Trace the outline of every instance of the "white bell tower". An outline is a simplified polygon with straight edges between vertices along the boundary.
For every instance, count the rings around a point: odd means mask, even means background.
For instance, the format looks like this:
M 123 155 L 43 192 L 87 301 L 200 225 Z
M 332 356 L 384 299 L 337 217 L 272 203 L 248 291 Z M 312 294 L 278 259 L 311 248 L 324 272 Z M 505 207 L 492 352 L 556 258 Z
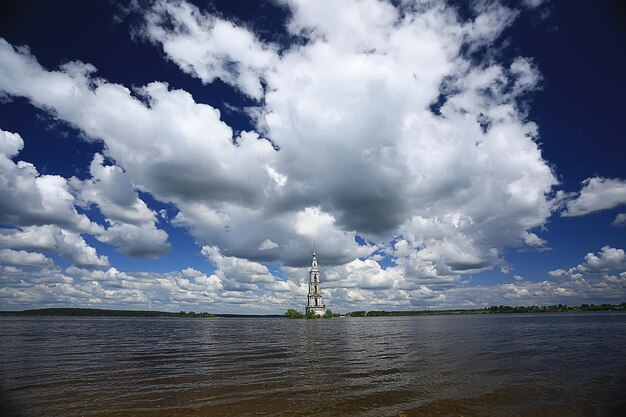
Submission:
M 325 314 L 325 306 L 322 300 L 319 277 L 319 270 L 315 250 L 313 254 L 311 265 L 309 272 L 309 281 L 308 300 L 306 308 L 306 313 L 313 312 L 317 315 L 320 316 Z

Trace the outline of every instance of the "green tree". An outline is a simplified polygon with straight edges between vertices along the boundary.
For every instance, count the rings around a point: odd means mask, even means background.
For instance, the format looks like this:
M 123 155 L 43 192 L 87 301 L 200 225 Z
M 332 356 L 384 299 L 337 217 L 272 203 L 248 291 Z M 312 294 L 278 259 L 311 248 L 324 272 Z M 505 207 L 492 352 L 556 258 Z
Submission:
M 303 318 L 306 316 L 303 313 L 295 309 L 288 309 L 285 313 L 285 317 L 292 319 L 296 319 Z

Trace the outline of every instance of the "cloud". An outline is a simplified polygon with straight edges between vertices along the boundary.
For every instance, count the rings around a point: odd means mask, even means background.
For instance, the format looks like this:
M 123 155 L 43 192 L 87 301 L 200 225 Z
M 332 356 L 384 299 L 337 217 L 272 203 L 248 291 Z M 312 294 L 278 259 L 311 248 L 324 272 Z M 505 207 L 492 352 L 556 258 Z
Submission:
M 111 244 L 117 247 L 119 251 L 129 256 L 142 258 L 157 259 L 169 251 L 172 246 L 167 242 L 168 236 L 166 232 L 156 228 L 156 213 L 148 208 L 146 204 L 138 195 L 128 175 L 118 165 L 104 165 L 104 157 L 100 154 L 96 153 L 90 167 L 92 178 L 83 181 L 73 178 L 71 182 L 74 188 L 79 192 L 84 204 L 95 203 L 106 217 L 110 225 L 106 230 L 100 233 L 97 239 L 103 242 Z
M 523 2 L 527 7 L 531 8 L 535 8 L 547 2 L 549 0 L 524 0 Z
M 61 257 L 71 262 L 75 265 L 86 267 L 105 267 L 109 265 L 107 256 L 98 256 L 96 250 L 87 244 L 83 238 L 77 233 L 70 232 L 53 225 L 46 225 L 44 226 L 32 226 L 15 229 L 0 229 L 0 248 L 26 249 L 43 250 L 50 251 L 56 253 Z
M 239 89 L 252 98 L 261 99 L 263 92 L 263 74 L 278 58 L 276 46 L 260 43 L 252 32 L 229 21 L 203 13 L 195 6 L 186 2 L 171 2 L 159 0 L 155 2 L 145 15 L 145 23 L 143 35 L 151 41 L 161 46 L 166 56 L 178 65 L 184 71 L 202 80 L 203 83 L 211 83 L 217 78 Z
M 78 189 L 81 197 L 85 203 L 96 203 L 102 212 L 109 220 L 136 225 L 152 223 L 156 221 L 156 214 L 148 208 L 144 201 L 139 198 L 130 179 L 120 166 L 112 165 L 104 165 L 104 157 L 96 152 L 90 166 L 91 178 L 84 181 L 73 178 L 71 182 L 74 187 Z
M 182 270 L 182 273 L 186 276 L 191 277 L 206 291 L 214 293 L 218 291 L 223 289 L 223 285 L 220 278 L 213 274 L 208 276 L 199 271 L 192 268 L 187 268 Z
M 340 229 L 353 230 L 373 241 L 384 241 L 395 234 L 411 234 L 412 218 L 423 218 L 433 223 L 461 217 L 466 222 L 449 225 L 449 242 L 463 251 L 468 247 L 490 266 L 496 259 L 491 254 L 491 248 L 519 244 L 528 229 L 542 224 L 552 211 L 546 195 L 557 182 L 533 140 L 536 134 L 535 125 L 525 122 L 515 100 L 540 79 L 529 61 L 518 60 L 511 70 L 494 65 L 489 76 L 479 80 L 485 68 L 473 68 L 459 54 L 464 39 L 479 43 L 499 32 L 503 19 L 482 21 L 471 27 L 455 24 L 456 16 L 448 10 L 434 9 L 425 14 L 410 14 L 402 21 L 391 4 L 373 2 L 345 3 L 345 10 L 329 12 L 322 3 L 294 3 L 294 13 L 288 27 L 295 34 L 312 34 L 307 45 L 284 52 L 280 61 L 267 77 L 269 87 L 258 123 L 280 147 L 277 165 L 290 181 L 282 188 L 282 197 L 308 199 L 322 203 L 320 209 L 332 216 Z M 438 97 L 440 85 L 447 77 L 451 92 L 441 109 L 442 117 L 431 113 L 429 107 Z M 432 241 L 415 241 L 414 248 L 432 250 L 445 235 L 434 233 Z M 480 125 L 487 121 L 491 127 L 485 132 Z M 456 236 L 463 236 L 464 242 L 454 242 Z M 494 94 L 483 93 L 491 87 Z
M 14 162 L 11 158 L 17 156 L 22 149 L 24 144 L 21 135 L 0 130 L 0 185 L 0 192 L 3 196 L 0 200 L 0 223 L 21 226 L 28 226 L 50 224 L 56 224 L 75 232 L 84 232 L 97 233 L 102 228 L 94 223 L 86 216 L 77 212 L 74 206 L 76 202 L 66 178 L 56 175 L 41 175 L 33 164 L 22 161 Z
M 217 247 L 204 246 L 200 252 L 206 256 L 217 268 L 215 275 L 219 277 L 226 288 L 233 291 L 244 290 L 258 290 L 257 284 L 264 283 L 274 283 L 276 279 L 265 265 L 236 257 L 222 255 Z
M 556 269 L 558 270 L 553 270 L 548 273 L 551 277 L 556 278 L 560 278 L 566 275 L 567 273 L 567 271 L 563 269 Z
M 332 268 L 325 271 L 325 288 L 349 288 L 372 289 L 389 289 L 398 286 L 400 282 L 404 280 L 403 273 L 397 268 L 391 268 L 383 269 L 378 262 L 370 259 L 362 260 L 357 259 L 349 263 L 340 267 Z
M 477 8 L 475 18 L 464 22 L 454 9 L 437 3 L 402 10 L 390 3 L 373 1 L 331 3 L 290 1 L 286 31 L 298 42 L 278 48 L 255 35 L 254 30 L 215 16 L 185 2 L 158 2 L 144 14 L 143 35 L 163 49 L 168 58 L 189 74 L 207 83 L 218 78 L 258 100 L 256 107 L 241 109 L 251 116 L 255 131 L 234 133 L 215 108 L 198 102 L 188 93 L 158 81 L 133 89 L 95 77 L 93 65 L 71 61 L 55 70 L 44 69 L 28 51 L 0 40 L 0 90 L 9 97 L 23 97 L 82 131 L 88 140 L 103 140 L 103 156 L 94 158 L 92 178 L 81 185 L 81 198 L 96 204 L 113 225 L 98 235 L 130 254 L 138 253 L 122 239 L 155 236 L 153 214 L 133 190 L 138 189 L 179 209 L 170 223 L 187 228 L 218 269 L 225 287 L 239 293 L 260 288 L 256 281 L 246 282 L 246 276 L 265 277 L 267 285 L 279 285 L 264 271 L 253 272 L 263 262 L 278 262 L 290 268 L 307 264 L 310 245 L 315 243 L 328 266 L 351 267 L 351 277 L 366 269 L 376 276 L 375 281 L 353 278 L 374 291 L 396 291 L 385 295 L 406 303 L 412 289 L 422 296 L 433 288 L 461 285 L 459 276 L 505 265 L 501 252 L 508 246 L 545 247 L 537 231 L 554 211 L 552 196 L 557 180 L 537 145 L 537 125 L 526 120 L 526 94 L 538 88 L 541 77 L 532 60 L 519 56 L 510 62 L 476 61 L 464 53 L 491 47 L 517 13 L 498 4 Z M 384 248 L 399 268 L 382 273 L 369 257 Z M 241 276 L 228 269 L 231 262 L 249 271 Z M 365 296 L 350 288 L 352 300 Z M 265 241 L 280 244 L 268 251 Z M 402 283 L 394 274 L 406 274 Z
M 0 249 L 0 265 L 26 266 L 27 267 L 49 267 L 53 265 L 53 261 L 41 253 L 22 251 L 17 251 L 9 249 Z
M 14 231 L 4 235 L 5 245 L 10 247 L 9 236 L 17 240 L 14 247 L 24 247 L 26 237 L 37 242 L 48 238 L 48 244 L 39 248 L 55 251 L 65 258 L 80 265 L 89 265 L 100 267 L 108 265 L 106 258 L 98 257 L 93 249 L 86 244 L 80 233 L 95 234 L 100 241 L 112 244 L 127 255 L 154 259 L 169 251 L 170 246 L 167 242 L 167 233 L 155 227 L 156 216 L 139 197 L 128 177 L 119 166 L 105 165 L 103 156 L 96 153 L 90 168 L 91 178 L 84 181 L 73 178 L 69 180 L 57 175 L 40 175 L 34 165 L 23 161 L 15 163 L 7 156 L 16 156 L 23 147 L 23 141 L 20 135 L 0 130 L 0 150 L 7 153 L 0 154 L 0 185 L 4 196 L 0 203 L 0 223 L 24 227 L 22 235 Z M 76 206 L 88 207 L 90 203 L 96 203 L 111 225 L 106 229 L 90 220 L 86 215 L 77 213 Z M 43 230 L 44 236 L 33 237 L 29 230 Z M 56 226 L 51 228 L 31 228 L 45 225 Z M 77 248 L 75 256 L 69 247 Z
M 589 252 L 585 257 L 585 262 L 577 267 L 576 268 L 578 271 L 588 273 L 604 273 L 626 268 L 626 255 L 623 249 L 619 249 L 608 246 L 604 246 L 598 255 Z
M 114 268 L 94 270 L 73 266 L 63 270 L 47 265 L 35 269 L 12 266 L 0 266 L 0 303 L 11 309 L 27 308 L 33 305 L 111 308 L 141 308 L 173 311 L 188 310 L 230 313 L 282 313 L 287 308 L 301 308 L 306 301 L 308 269 L 284 267 L 290 279 L 284 280 L 276 277 L 262 264 L 221 254 L 216 247 L 205 247 L 202 252 L 218 268 L 211 274 L 189 267 L 181 270 L 161 273 L 149 272 L 124 272 Z M 579 304 L 585 302 L 621 302 L 626 295 L 626 272 L 618 272 L 624 265 L 624 252 L 606 246 L 598 255 L 588 254 L 584 263 L 569 270 L 551 271 L 551 280 L 533 281 L 515 276 L 512 283 L 481 285 L 471 284 L 468 280 L 456 281 L 454 285 L 444 286 L 439 280 L 414 282 L 401 265 L 384 269 L 375 260 L 355 260 L 344 265 L 332 267 L 322 266 L 322 291 L 328 306 L 337 311 L 434 309 L 457 308 L 478 308 L 503 304 L 512 305 Z
M 19 134 L 5 131 L 0 129 L 0 153 L 4 154 L 6 158 L 10 158 L 18 154 L 23 148 L 24 144 L 23 140 Z
M 554 278 L 570 278 L 579 279 L 586 275 L 608 274 L 616 272 L 623 273 L 626 268 L 626 254 L 623 249 L 615 248 L 607 245 L 601 248 L 600 252 L 597 255 L 592 252 L 587 253 L 584 262 L 567 270 L 561 269 L 550 271 L 548 274 Z
M 16 226 L 19 228 L 0 229 L 0 247 L 2 251 L 2 263 L 9 265 L 50 266 L 52 261 L 42 254 L 13 249 L 31 249 L 51 251 L 66 259 L 79 265 L 97 267 L 108 266 L 108 258 L 97 256 L 95 249 L 87 245 L 79 233 L 83 232 L 98 233 L 102 231 L 102 227 L 90 221 L 88 217 L 78 213 L 75 207 L 76 200 L 66 179 L 55 175 L 40 175 L 34 165 L 23 161 L 14 163 L 10 158 L 18 155 L 24 144 L 21 135 L 0 130 L 0 187 L 2 198 L 0 202 L 0 223 Z
M 577 196 L 566 203 L 566 210 L 561 213 L 562 216 L 567 217 L 581 216 L 602 210 L 611 209 L 621 205 L 626 204 L 626 180 L 620 179 L 610 179 L 599 177 L 593 177 L 583 181 L 580 193 Z
M 626 213 L 619 213 L 611 224 L 614 226 L 621 227 L 626 226 Z
M 259 246 L 259 250 L 270 250 L 279 247 L 279 245 L 271 240 L 269 239 L 265 239 Z
M 154 224 L 149 224 L 139 225 L 114 223 L 96 238 L 102 242 L 111 244 L 117 247 L 119 251 L 129 256 L 140 258 L 157 259 L 165 254 L 170 250 L 171 246 L 167 241 L 168 236 L 166 232 L 156 228 Z
M 34 270 L 8 266 L 0 266 L 0 280 L 4 285 L 0 289 L 0 303 L 11 309 L 28 308 L 35 304 L 42 307 L 59 306 L 102 308 L 141 308 L 157 310 L 177 311 L 184 310 L 229 312 L 234 313 L 284 310 L 283 306 L 288 305 L 290 295 L 280 291 L 274 295 L 264 291 L 253 293 L 249 291 L 230 291 L 224 288 L 220 277 L 214 274 L 209 275 L 192 268 L 163 273 L 145 272 L 124 272 L 114 268 L 103 270 L 95 270 L 72 267 L 63 270 L 53 267 Z M 293 285 L 287 284 L 289 291 L 293 290 Z

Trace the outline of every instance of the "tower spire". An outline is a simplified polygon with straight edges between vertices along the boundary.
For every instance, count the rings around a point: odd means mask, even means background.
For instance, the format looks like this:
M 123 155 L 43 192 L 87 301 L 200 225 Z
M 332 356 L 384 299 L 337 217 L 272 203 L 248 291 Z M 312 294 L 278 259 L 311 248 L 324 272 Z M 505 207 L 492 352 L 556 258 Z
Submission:
M 312 312 L 317 315 L 323 315 L 325 312 L 325 306 L 323 302 L 321 293 L 319 275 L 319 269 L 316 254 L 314 249 L 312 257 L 311 266 L 309 272 L 309 283 L 308 300 L 306 308 L 306 313 Z

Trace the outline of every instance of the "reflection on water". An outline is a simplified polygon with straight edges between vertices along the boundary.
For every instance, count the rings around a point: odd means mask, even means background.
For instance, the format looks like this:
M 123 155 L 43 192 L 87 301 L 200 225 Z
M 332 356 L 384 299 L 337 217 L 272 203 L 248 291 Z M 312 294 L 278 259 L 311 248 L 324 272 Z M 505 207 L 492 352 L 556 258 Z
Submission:
M 0 318 L 0 394 L 16 416 L 212 416 L 227 415 L 326 416 L 347 415 L 370 416 L 487 416 L 565 416 L 618 415 L 626 383 L 626 313 L 401 317 L 318 320 L 291 320 L 276 318 L 164 319 L 142 318 Z

